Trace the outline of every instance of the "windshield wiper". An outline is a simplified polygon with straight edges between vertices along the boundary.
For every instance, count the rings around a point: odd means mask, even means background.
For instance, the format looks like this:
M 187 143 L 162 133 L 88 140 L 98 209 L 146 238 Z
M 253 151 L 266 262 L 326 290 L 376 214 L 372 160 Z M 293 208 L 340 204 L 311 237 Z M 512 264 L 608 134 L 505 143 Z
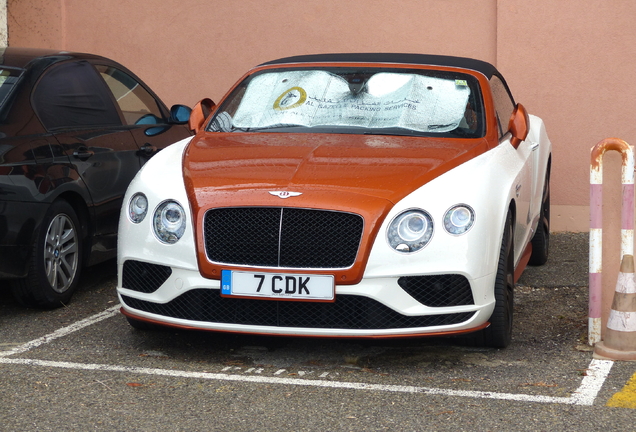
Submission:
M 435 130 L 447 128 L 453 126 L 453 124 L 439 124 L 435 125 L 430 125 L 426 128 L 429 130 Z
M 277 124 L 279 125 L 274 125 L 259 127 L 237 128 L 237 130 L 241 129 L 239 130 L 246 132 L 253 132 L 260 131 L 273 130 L 289 128 L 295 128 L 300 127 L 305 128 L 306 126 L 299 124 Z

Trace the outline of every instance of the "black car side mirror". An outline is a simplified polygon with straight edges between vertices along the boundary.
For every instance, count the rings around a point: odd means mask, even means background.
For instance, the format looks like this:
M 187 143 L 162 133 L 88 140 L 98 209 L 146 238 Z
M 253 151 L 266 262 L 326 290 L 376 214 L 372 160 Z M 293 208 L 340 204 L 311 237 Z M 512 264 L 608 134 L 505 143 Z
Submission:
M 192 110 L 188 107 L 184 105 L 173 105 L 170 110 L 170 115 L 169 122 L 172 124 L 185 124 L 189 122 L 190 116 Z

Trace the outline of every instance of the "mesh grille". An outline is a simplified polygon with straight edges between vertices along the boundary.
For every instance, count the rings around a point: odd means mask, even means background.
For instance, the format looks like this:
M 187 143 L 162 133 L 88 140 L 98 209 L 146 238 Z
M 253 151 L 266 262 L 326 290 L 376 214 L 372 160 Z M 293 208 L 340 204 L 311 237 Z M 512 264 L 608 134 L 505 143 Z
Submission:
M 363 230 L 363 218 L 355 214 L 331 211 L 291 208 L 264 208 L 249 207 L 212 209 L 205 213 L 204 224 L 205 247 L 208 258 L 213 262 L 230 264 L 293 268 L 348 268 L 354 264 Z
M 469 281 L 463 275 L 434 275 L 430 276 L 424 276 L 402 277 L 398 279 L 398 285 L 419 302 L 427 306 L 436 307 L 467 305 L 473 305 L 474 301 Z
M 475 312 L 422 316 L 404 316 L 374 300 L 365 297 L 348 295 L 339 295 L 335 303 L 298 302 L 224 298 L 219 295 L 219 290 L 193 289 L 165 304 L 159 304 L 122 296 L 124 303 L 134 309 L 168 317 L 207 322 L 286 327 L 344 329 L 384 329 L 426 327 L 461 323 L 471 318 Z
M 155 291 L 168 279 L 172 272 L 170 267 L 131 260 L 124 261 L 122 276 L 122 287 L 136 291 L 146 293 L 151 293 Z

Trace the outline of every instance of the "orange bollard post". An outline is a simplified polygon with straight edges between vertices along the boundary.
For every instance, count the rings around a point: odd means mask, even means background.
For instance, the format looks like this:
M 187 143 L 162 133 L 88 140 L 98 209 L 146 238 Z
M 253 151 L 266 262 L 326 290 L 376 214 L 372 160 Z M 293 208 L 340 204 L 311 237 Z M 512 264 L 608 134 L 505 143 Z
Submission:
M 634 271 L 634 260 L 632 255 L 624 255 L 622 259 L 615 292 L 604 339 L 595 344 L 594 357 L 616 360 L 636 361 L 636 281 Z

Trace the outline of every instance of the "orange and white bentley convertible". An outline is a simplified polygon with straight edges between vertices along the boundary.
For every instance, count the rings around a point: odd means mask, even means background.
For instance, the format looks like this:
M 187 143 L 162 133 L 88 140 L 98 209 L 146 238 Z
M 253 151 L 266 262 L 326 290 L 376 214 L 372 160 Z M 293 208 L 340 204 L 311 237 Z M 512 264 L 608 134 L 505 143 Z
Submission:
M 407 337 L 472 333 L 477 344 L 501 348 L 511 343 L 514 283 L 527 264 L 543 265 L 548 257 L 551 146 L 543 122 L 515 102 L 502 75 L 491 64 L 473 59 L 410 54 L 327 54 L 286 58 L 259 65 L 242 78 L 217 106 L 205 99 L 194 108 L 189 124 L 197 135 L 169 146 L 145 164 L 128 189 L 119 226 L 118 291 L 123 313 L 135 328 L 166 326 L 206 330 L 276 335 L 336 337 Z

